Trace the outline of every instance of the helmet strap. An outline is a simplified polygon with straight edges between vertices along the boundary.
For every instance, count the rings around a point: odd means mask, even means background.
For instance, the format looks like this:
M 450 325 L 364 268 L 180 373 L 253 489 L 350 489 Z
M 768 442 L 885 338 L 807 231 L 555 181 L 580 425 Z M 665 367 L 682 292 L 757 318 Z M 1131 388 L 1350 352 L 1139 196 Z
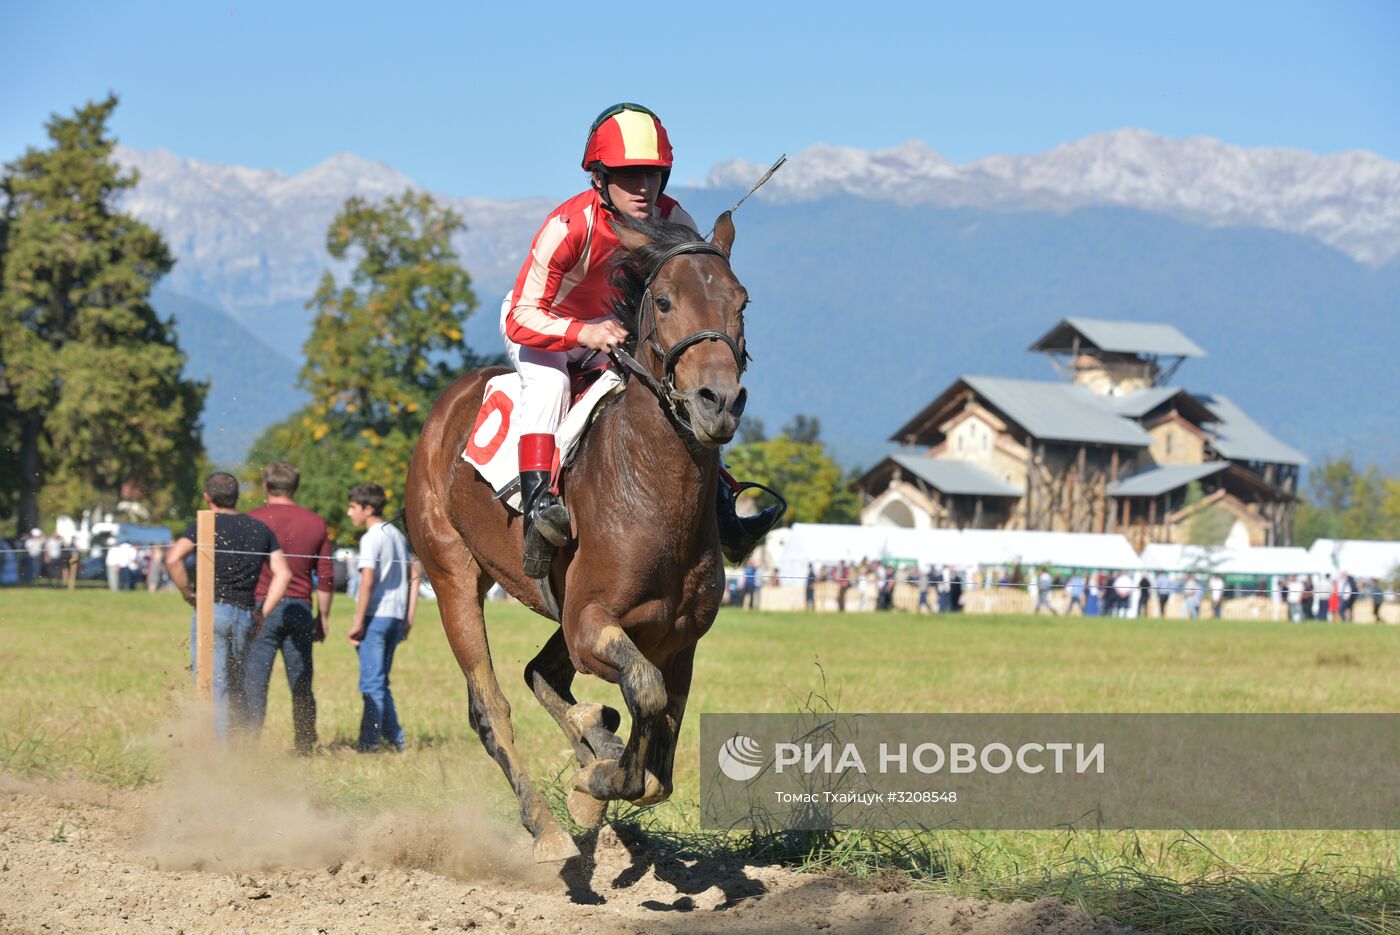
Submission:
M 590 180 L 595 190 L 599 193 L 600 199 L 606 209 L 615 216 L 621 216 L 612 202 L 608 188 L 608 172 L 605 166 L 598 163 L 598 167 L 590 170 Z

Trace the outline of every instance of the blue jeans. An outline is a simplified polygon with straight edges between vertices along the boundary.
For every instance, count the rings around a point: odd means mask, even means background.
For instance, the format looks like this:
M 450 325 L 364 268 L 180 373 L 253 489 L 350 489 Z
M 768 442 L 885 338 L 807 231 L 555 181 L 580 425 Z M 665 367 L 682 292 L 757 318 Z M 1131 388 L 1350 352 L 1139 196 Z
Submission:
M 364 704 L 358 746 L 362 752 L 379 748 L 381 739 L 400 751 L 404 745 L 404 733 L 399 723 L 390 687 L 389 675 L 396 646 L 402 640 L 404 620 L 398 618 L 375 617 L 368 621 L 363 638 L 358 648 L 360 676 L 359 685 Z
M 312 753 L 316 742 L 316 704 L 313 692 L 313 669 L 312 650 L 315 627 L 310 599 L 283 599 L 265 620 L 249 648 L 246 665 L 245 682 L 247 726 L 251 733 L 258 733 L 264 723 L 269 685 L 277 653 L 281 650 L 291 695 L 296 750 L 300 753 Z
M 213 618 L 213 687 L 214 725 L 217 734 L 222 737 L 227 735 L 231 729 L 241 729 L 246 721 L 244 683 L 245 664 L 254 624 L 254 611 L 231 604 L 215 603 Z M 196 636 L 198 616 L 192 616 L 190 639 L 191 668 L 197 679 L 198 666 Z

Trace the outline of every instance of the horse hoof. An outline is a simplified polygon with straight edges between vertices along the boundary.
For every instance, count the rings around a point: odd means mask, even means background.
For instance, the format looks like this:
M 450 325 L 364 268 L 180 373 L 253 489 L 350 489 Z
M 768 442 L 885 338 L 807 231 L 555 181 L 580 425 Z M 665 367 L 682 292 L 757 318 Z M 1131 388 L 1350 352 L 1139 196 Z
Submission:
M 570 835 L 559 827 L 541 833 L 535 840 L 533 850 L 534 860 L 538 863 L 545 863 L 565 861 L 579 856 L 579 852 L 575 843 Z
M 641 807 L 654 805 L 667 800 L 670 796 L 670 790 L 666 788 L 656 776 L 648 770 L 645 775 L 643 796 L 629 800 L 631 804 Z
M 575 772 L 571 778 L 571 785 L 573 789 L 600 800 L 605 800 L 617 797 L 615 788 L 619 774 L 617 760 L 598 760 Z
M 572 820 L 581 827 L 589 829 L 598 828 L 603 823 L 608 803 L 576 789 L 570 791 L 567 797 L 567 807 Z
M 605 706 L 597 703 L 576 703 L 567 710 L 566 719 L 581 735 L 592 728 L 603 726 Z

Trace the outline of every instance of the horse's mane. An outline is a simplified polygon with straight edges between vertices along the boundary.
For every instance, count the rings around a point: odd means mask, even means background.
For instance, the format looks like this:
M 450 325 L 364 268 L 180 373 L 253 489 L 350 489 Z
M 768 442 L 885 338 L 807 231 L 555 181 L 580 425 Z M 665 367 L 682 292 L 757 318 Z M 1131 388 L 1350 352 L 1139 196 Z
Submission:
M 673 247 L 702 240 L 696 231 L 687 226 L 659 219 L 626 219 L 611 221 L 616 225 L 625 227 L 648 238 L 651 242 L 633 250 L 621 249 L 615 254 L 611 283 L 619 289 L 618 297 L 614 302 L 613 310 L 631 336 L 630 345 L 637 336 L 640 307 L 647 278 L 664 255 Z

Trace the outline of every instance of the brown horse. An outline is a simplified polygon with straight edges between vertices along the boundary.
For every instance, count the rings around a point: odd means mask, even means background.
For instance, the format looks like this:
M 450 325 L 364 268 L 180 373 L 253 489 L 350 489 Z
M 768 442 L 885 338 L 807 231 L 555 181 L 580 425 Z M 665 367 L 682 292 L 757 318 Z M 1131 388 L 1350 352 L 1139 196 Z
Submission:
M 556 556 L 550 573 L 560 624 L 524 672 L 527 683 L 567 736 L 582 767 L 572 777 L 569 812 L 585 828 L 600 825 L 609 799 L 648 805 L 670 797 L 675 749 L 691 680 L 695 646 L 714 621 L 725 586 L 715 517 L 720 447 L 735 436 L 745 403 L 743 311 L 748 295 L 728 265 L 735 230 L 727 212 L 717 220 L 712 242 L 699 241 L 690 229 L 654 220 L 614 225 L 624 248 L 618 253 L 619 314 L 636 344 L 636 359 L 622 351 L 617 357 L 636 367 L 623 391 L 601 410 L 564 481 L 574 540 Z M 410 466 L 405 505 L 409 537 L 437 594 L 440 616 L 469 688 L 469 720 L 513 787 L 539 862 L 577 856 L 577 848 L 536 790 L 515 745 L 509 705 L 492 669 L 482 599 L 494 581 L 538 613 L 553 618 L 551 604 L 522 569 L 522 518 L 507 509 L 461 455 L 488 381 L 503 370 L 485 369 L 465 375 L 443 392 L 428 416 Z M 612 707 L 578 704 L 570 690 L 576 670 L 619 685 L 632 723 L 625 747 L 616 734 L 621 718 Z

